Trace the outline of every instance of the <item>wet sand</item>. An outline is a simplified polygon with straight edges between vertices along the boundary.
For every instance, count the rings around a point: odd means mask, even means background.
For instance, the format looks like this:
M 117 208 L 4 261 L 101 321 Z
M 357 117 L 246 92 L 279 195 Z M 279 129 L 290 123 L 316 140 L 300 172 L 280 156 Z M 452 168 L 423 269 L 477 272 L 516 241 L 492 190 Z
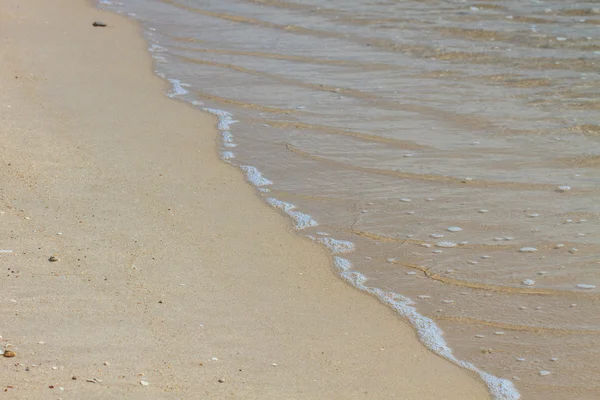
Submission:
M 411 327 L 374 299 L 350 287 L 336 276 L 324 248 L 293 235 L 288 220 L 260 202 L 239 171 L 217 160 L 215 119 L 163 95 L 168 85 L 153 74 L 149 54 L 136 26 L 124 18 L 95 9 L 82 1 L 8 1 L 0 8 L 0 28 L 3 40 L 0 65 L 1 181 L 0 195 L 2 288 L 2 346 L 16 353 L 15 358 L 2 358 L 4 397 L 21 399 L 40 398 L 326 398 L 489 399 L 485 386 L 472 374 L 430 353 L 419 343 Z M 106 28 L 92 28 L 94 19 L 108 23 Z

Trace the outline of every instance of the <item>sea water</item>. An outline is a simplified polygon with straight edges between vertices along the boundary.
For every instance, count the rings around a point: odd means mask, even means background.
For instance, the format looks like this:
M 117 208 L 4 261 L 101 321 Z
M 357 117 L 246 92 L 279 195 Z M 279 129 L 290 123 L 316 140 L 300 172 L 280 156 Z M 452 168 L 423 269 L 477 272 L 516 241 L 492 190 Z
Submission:
M 131 16 L 143 25 L 157 73 L 172 83 L 171 95 L 217 116 L 222 159 L 241 169 L 266 203 L 290 216 L 298 233 L 331 249 L 334 269 L 343 279 L 380 299 L 413 324 L 424 345 L 441 356 L 479 374 L 496 399 L 600 399 L 599 357 L 600 311 L 600 5 L 595 1 L 521 0 L 492 1 L 430 0 L 397 1 L 375 0 L 101 0 L 101 6 Z

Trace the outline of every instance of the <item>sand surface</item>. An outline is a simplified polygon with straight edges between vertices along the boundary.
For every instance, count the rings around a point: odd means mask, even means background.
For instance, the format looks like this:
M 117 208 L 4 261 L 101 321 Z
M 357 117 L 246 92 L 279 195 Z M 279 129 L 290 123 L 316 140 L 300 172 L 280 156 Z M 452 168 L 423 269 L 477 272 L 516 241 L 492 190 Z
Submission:
M 0 251 L 2 272 L 0 344 L 16 352 L 15 358 L 0 358 L 3 397 L 23 399 L 161 398 L 406 399 L 489 399 L 485 386 L 473 375 L 430 353 L 419 343 L 410 326 L 372 298 L 350 287 L 335 275 L 327 253 L 316 244 L 294 236 L 289 221 L 259 200 L 240 172 L 217 159 L 215 119 L 163 95 L 169 86 L 153 74 L 149 54 L 136 26 L 123 17 L 99 11 L 83 1 L 6 0 L 0 6 L 0 222 Z M 94 19 L 108 23 L 106 28 L 92 28 Z M 47 260 L 56 253 L 59 262 Z

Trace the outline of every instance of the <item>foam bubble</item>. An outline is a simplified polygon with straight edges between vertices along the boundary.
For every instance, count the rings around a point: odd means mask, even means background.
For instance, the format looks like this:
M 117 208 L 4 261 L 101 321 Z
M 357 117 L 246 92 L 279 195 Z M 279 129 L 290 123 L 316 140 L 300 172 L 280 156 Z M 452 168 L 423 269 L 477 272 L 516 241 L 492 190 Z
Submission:
M 444 248 L 449 248 L 456 247 L 457 245 L 457 243 L 447 241 L 444 241 L 436 243 L 436 246 Z
M 323 244 L 331 250 L 335 254 L 342 253 L 346 253 L 354 251 L 355 247 L 354 243 L 349 241 L 339 240 L 327 237 L 323 237 L 316 240 Z
M 576 287 L 582 289 L 593 289 L 597 287 L 595 285 L 587 284 L 577 284 Z
M 204 108 L 203 110 L 218 117 L 219 121 L 217 126 L 218 130 L 223 132 L 225 131 L 229 131 L 232 124 L 239 122 L 233 119 L 231 113 L 221 110 L 209 108 Z
M 533 286 L 535 283 L 535 281 L 530 279 L 525 279 L 527 280 L 522 281 L 522 284 L 528 286 Z
M 519 250 L 521 252 L 533 252 L 537 251 L 537 248 L 531 247 L 524 247 Z
M 462 228 L 456 226 L 452 226 L 447 228 L 447 230 L 450 232 L 457 232 L 462 231 Z
M 260 171 L 256 168 L 252 166 L 239 166 L 245 172 L 247 176 L 247 180 L 254 185 L 258 187 L 271 185 L 273 182 L 263 177 Z
M 299 212 L 294 210 L 296 207 L 292 204 L 284 202 L 274 198 L 268 198 L 266 201 L 274 207 L 278 208 L 282 210 L 292 218 L 296 223 L 296 229 L 300 230 L 305 229 L 309 227 L 317 226 L 318 224 L 310 215 Z
M 168 79 L 168 80 L 172 85 L 172 90 L 171 92 L 167 94 L 167 96 L 173 98 L 173 97 L 187 94 L 189 92 L 185 89 L 184 88 L 185 84 L 183 84 L 180 80 L 176 79 Z
M 223 160 L 227 160 L 231 159 L 235 157 L 234 153 L 229 151 L 226 151 L 221 153 L 221 157 Z

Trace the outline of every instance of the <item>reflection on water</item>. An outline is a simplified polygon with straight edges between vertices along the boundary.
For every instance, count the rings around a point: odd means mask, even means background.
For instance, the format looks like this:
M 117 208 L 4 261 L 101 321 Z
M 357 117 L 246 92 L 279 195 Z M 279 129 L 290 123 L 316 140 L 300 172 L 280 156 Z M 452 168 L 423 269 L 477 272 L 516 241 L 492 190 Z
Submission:
M 596 1 L 467 1 L 279 0 L 131 0 L 114 8 L 134 13 L 147 27 L 158 70 L 189 85 L 183 99 L 232 112 L 238 122 L 232 129 L 236 140 L 225 140 L 226 157 L 237 164 L 255 166 L 273 183 L 264 198 L 277 198 L 279 208 L 313 216 L 320 226 L 302 225 L 306 234 L 354 242 L 355 250 L 344 255 L 368 279 L 369 285 L 411 297 L 422 314 L 438 322 L 456 355 L 497 376 L 512 380 L 526 399 L 600 399 L 598 340 L 600 336 L 600 272 L 600 84 L 600 7 Z

